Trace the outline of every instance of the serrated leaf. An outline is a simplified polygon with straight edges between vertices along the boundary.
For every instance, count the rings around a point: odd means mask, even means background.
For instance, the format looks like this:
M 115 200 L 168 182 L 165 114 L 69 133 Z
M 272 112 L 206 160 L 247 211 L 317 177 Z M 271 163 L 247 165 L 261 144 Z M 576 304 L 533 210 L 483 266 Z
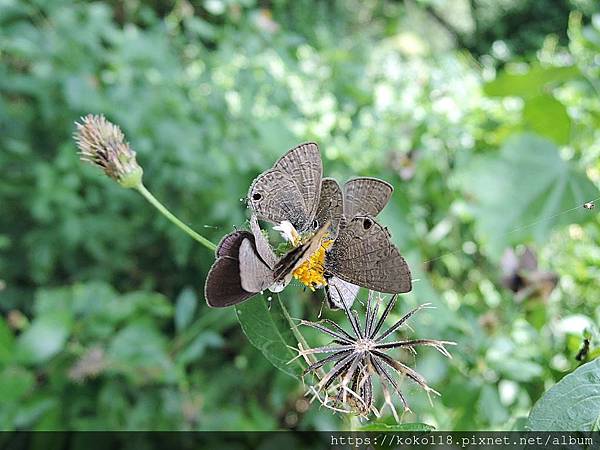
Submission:
M 270 311 L 267 307 L 267 299 L 260 296 L 256 297 L 236 306 L 236 314 L 243 331 L 253 345 L 258 348 L 275 367 L 293 377 L 298 378 L 301 371 L 301 360 L 289 363 L 298 354 L 287 346 L 296 346 L 290 327 L 286 320 L 281 307 L 279 298 L 274 295 Z
M 522 134 L 510 138 L 498 153 L 475 157 L 459 172 L 458 179 L 467 196 L 475 199 L 474 211 L 476 229 L 489 256 L 497 259 L 508 245 L 533 239 L 539 242 L 545 241 L 554 227 L 567 224 L 584 222 L 593 217 L 580 205 L 598 196 L 598 191 L 586 176 L 569 162 L 562 159 L 557 148 L 552 142 L 533 134 Z
M 420 423 L 410 423 L 390 425 L 383 423 L 371 423 L 359 428 L 359 431 L 410 431 L 415 432 L 432 431 L 436 428 L 428 424 Z
M 197 297 L 193 289 L 186 286 L 179 295 L 176 301 L 175 316 L 175 325 L 177 332 L 180 332 L 187 327 L 192 320 L 197 306 Z
M 546 392 L 534 406 L 528 419 L 527 428 L 534 431 L 600 431 L 600 360 L 595 360 L 581 366 L 573 372 L 566 376 Z

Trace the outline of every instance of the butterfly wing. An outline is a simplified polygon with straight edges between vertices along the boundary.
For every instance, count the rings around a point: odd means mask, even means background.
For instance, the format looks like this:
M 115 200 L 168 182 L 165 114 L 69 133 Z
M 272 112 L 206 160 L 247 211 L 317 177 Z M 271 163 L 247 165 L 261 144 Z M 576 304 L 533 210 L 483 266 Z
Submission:
M 273 271 L 262 260 L 259 256 L 253 241 L 247 238 L 242 240 L 239 250 L 239 270 L 241 285 L 244 290 L 248 292 L 258 293 L 266 289 L 273 284 Z
M 350 283 L 380 292 L 389 293 L 401 293 L 408 292 L 412 289 L 410 271 L 408 265 L 397 249 L 391 242 L 389 232 L 369 216 L 357 216 L 347 223 L 342 223 L 337 238 L 329 251 L 326 255 L 325 264 L 326 271 Z
M 269 243 L 267 239 L 260 229 L 256 216 L 252 215 L 250 219 L 250 229 L 254 237 L 254 241 L 257 253 L 263 261 L 268 267 L 272 269 L 275 265 L 277 261 L 277 257 L 273 252 Z
M 331 224 L 328 220 L 308 241 L 285 254 L 277 263 L 274 269 L 274 279 L 276 283 L 283 280 L 290 280 L 293 272 L 312 255 L 317 251 L 322 244 L 323 239 L 327 233 L 331 225 Z
M 251 208 L 260 219 L 278 224 L 284 220 L 290 221 L 298 231 L 307 231 L 311 225 L 317 209 L 321 186 L 322 172 L 322 164 L 318 147 L 315 143 L 305 143 L 291 149 L 277 161 L 273 168 L 260 175 L 251 185 L 248 195 L 248 201 Z
M 344 302 L 348 308 L 351 308 L 358 294 L 360 287 L 351 283 L 345 281 L 335 276 L 333 276 L 328 279 L 328 283 L 325 289 L 326 296 L 329 308 L 332 309 L 342 309 Z
M 349 219 L 359 216 L 369 215 L 375 217 L 381 212 L 388 202 L 393 192 L 393 186 L 385 181 L 376 178 L 364 177 L 349 180 L 344 186 L 344 215 Z
M 252 234 L 246 231 L 236 231 L 225 236 L 217 247 L 216 254 L 216 259 L 211 268 L 207 276 L 205 286 L 205 296 L 207 303 L 210 307 L 225 307 L 237 304 L 255 295 L 255 293 L 249 292 L 243 289 L 241 283 L 239 259 L 238 259 L 240 247 L 244 239 L 252 238 Z
M 335 179 L 331 178 L 324 178 L 321 183 L 321 191 L 315 217 L 318 227 L 330 220 L 331 226 L 329 232 L 330 238 L 335 238 L 344 210 L 343 194 L 339 185 Z

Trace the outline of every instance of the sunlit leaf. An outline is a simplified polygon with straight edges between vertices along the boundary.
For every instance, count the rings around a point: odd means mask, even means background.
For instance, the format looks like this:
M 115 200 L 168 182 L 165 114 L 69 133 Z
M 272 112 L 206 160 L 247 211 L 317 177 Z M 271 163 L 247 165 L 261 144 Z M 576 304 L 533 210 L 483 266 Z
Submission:
M 535 96 L 544 92 L 547 85 L 560 83 L 578 76 L 580 72 L 576 66 L 557 67 L 549 66 L 546 67 L 539 64 L 532 64 L 527 70 L 523 71 L 511 70 L 510 68 L 501 72 L 496 79 L 488 83 L 484 87 L 484 91 L 487 96 L 515 96 L 526 97 Z
M 552 140 L 557 144 L 568 144 L 571 130 L 571 120 L 567 113 L 566 107 L 560 102 L 550 95 L 540 95 L 527 99 L 523 112 L 524 127 L 526 131 L 532 131 L 537 133 Z
M 468 198 L 472 198 L 476 229 L 490 257 L 498 258 L 508 245 L 532 239 L 542 243 L 554 228 L 562 225 L 587 221 L 593 217 L 582 207 L 583 203 L 597 196 L 598 191 L 585 175 L 571 163 L 562 159 L 556 146 L 547 140 L 535 135 L 524 134 L 511 137 L 498 153 L 477 156 L 467 163 L 460 172 L 458 179 Z

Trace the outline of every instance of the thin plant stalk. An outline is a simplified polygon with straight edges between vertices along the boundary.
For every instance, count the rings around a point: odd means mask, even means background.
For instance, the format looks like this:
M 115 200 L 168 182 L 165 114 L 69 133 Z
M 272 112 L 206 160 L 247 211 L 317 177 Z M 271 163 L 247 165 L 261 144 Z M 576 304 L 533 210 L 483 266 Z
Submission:
M 147 200 L 160 212 L 169 220 L 195 240 L 208 249 L 214 252 L 216 249 L 216 245 L 204 237 L 193 230 L 174 215 L 159 201 L 154 196 L 141 182 L 136 188 L 144 197 Z

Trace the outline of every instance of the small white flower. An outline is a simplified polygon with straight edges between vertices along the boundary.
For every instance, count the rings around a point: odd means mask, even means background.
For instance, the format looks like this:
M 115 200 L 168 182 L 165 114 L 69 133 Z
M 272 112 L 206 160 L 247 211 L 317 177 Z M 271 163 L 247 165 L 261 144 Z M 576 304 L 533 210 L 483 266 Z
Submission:
M 291 243 L 295 246 L 299 245 L 300 240 L 300 236 L 299 234 L 291 223 L 290 221 L 284 220 L 278 226 L 274 226 L 273 229 L 280 232 L 281 236 L 287 241 Z

